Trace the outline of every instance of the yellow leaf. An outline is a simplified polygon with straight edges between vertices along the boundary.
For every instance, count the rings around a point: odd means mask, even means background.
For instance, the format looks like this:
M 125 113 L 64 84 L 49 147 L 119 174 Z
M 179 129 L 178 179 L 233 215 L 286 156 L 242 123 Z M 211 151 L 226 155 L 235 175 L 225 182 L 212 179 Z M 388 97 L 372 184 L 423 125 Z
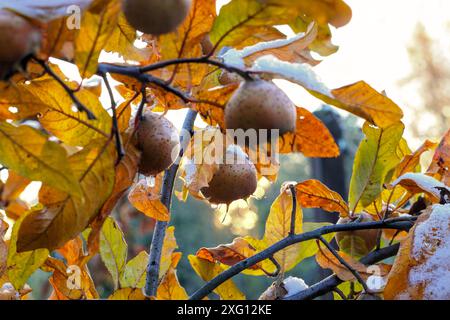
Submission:
M 109 296 L 108 300 L 145 300 L 147 299 L 144 294 L 143 295 L 142 289 L 134 288 L 124 288 L 116 290 L 111 296 Z
M 199 276 L 205 281 L 209 281 L 224 271 L 224 269 L 220 265 L 197 257 L 191 254 L 188 258 L 190 263 L 192 267 Z M 214 292 L 219 295 L 221 299 L 226 300 L 245 300 L 244 294 L 239 290 L 231 279 L 229 279 L 216 288 Z
M 17 174 L 12 170 L 8 170 L 8 178 L 6 182 L 0 190 L 2 190 L 0 200 L 3 202 L 7 203 L 11 201 L 16 200 L 25 189 L 29 185 L 31 181 L 28 179 L 21 176 Z
M 166 273 L 174 262 L 174 257 L 173 255 L 175 250 L 178 249 L 178 244 L 177 244 L 174 232 L 175 232 L 175 227 L 171 226 L 167 228 L 163 244 L 161 257 L 160 268 L 159 277 L 162 278 Z
M 156 298 L 159 300 L 187 300 L 188 296 L 184 288 L 180 284 L 177 277 L 176 270 L 171 267 L 162 280 L 162 281 L 158 287 L 157 292 Z
M 116 290 L 119 285 L 119 280 L 125 267 L 127 256 L 127 252 L 128 248 L 121 230 L 112 217 L 108 217 L 103 225 L 100 236 L 100 255 L 112 277 Z
M 80 186 L 68 164 L 67 158 L 67 154 L 63 147 L 56 143 L 48 140 L 48 137 L 35 129 L 25 125 L 15 126 L 5 122 L 0 122 L 0 144 L 2 147 L 0 154 L 0 163 L 14 171 L 18 174 L 31 180 L 41 181 L 44 183 L 78 197 L 82 195 Z
M 398 123 L 384 129 L 375 127 L 366 122 L 363 128 L 366 137 L 361 143 L 355 156 L 355 160 L 353 166 L 353 172 L 350 184 L 349 199 L 349 205 L 352 211 L 358 212 L 358 207 L 365 207 L 370 205 L 381 194 L 383 186 L 390 171 L 394 169 L 400 161 L 396 155 L 396 151 L 402 136 L 404 129 L 403 123 Z
M 375 90 L 366 83 L 362 81 L 354 84 L 333 90 L 332 94 L 337 101 L 331 103 L 360 117 L 365 119 L 381 128 L 386 128 L 400 121 L 403 117 L 403 112 L 392 100 Z
M 17 290 L 21 289 L 28 279 L 45 261 L 49 255 L 49 251 L 46 249 L 40 249 L 23 252 L 18 253 L 17 248 L 18 235 L 21 225 L 26 218 L 36 210 L 40 208 L 35 208 L 21 218 L 14 224 L 8 250 L 7 265 L 7 275 L 9 280 Z
M 125 267 L 121 277 L 120 282 L 121 287 L 138 288 L 142 288 L 145 286 L 147 263 L 148 265 L 148 255 L 145 251 L 141 251 L 139 254 L 129 261 L 127 263 Z
M 100 209 L 111 193 L 114 181 L 114 165 L 116 150 L 110 140 L 105 145 L 104 141 L 93 141 L 91 144 L 69 158 L 69 166 L 75 173 L 83 190 L 84 197 L 80 199 L 46 186 L 41 187 L 39 199 L 45 207 L 29 214 L 23 222 L 19 231 L 18 250 L 23 251 L 40 248 L 47 248 L 51 250 L 60 247 L 83 231 L 91 220 L 98 214 Z
M 118 16 L 120 9 L 120 1 L 107 1 L 107 4 L 102 6 L 102 9 L 98 12 L 88 11 L 84 12 L 82 16 L 81 27 L 75 38 L 75 62 L 79 69 L 80 74 L 83 79 L 88 78 L 95 74 L 97 70 L 99 55 L 109 41 L 110 36 L 117 24 Z

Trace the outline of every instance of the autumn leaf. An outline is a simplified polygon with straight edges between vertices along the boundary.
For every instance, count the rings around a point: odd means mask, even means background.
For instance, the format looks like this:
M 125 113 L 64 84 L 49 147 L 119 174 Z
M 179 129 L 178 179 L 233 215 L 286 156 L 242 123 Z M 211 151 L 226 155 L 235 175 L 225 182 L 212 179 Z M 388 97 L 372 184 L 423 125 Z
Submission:
M 142 251 L 132 259 L 127 262 L 123 271 L 122 275 L 120 279 L 120 283 L 121 287 L 126 288 L 126 287 L 133 288 L 143 288 L 145 285 L 147 264 L 148 262 L 148 254 L 144 251 Z
M 143 289 L 135 288 L 122 288 L 117 290 L 112 294 L 108 297 L 108 300 L 145 300 L 147 299 L 144 294 L 142 290 Z
M 447 249 L 450 239 L 450 204 L 445 205 L 435 205 L 427 209 L 419 218 L 415 225 L 410 231 L 408 237 L 401 242 L 400 249 L 393 266 L 389 274 L 387 284 L 384 291 L 384 298 L 388 300 L 445 300 L 450 298 L 449 292 L 447 288 L 442 286 L 442 280 L 447 278 L 448 272 L 447 268 L 449 261 Z
M 85 112 L 80 112 L 73 109 L 73 101 L 66 93 L 57 81 L 49 79 L 40 81 L 33 81 L 30 85 L 26 87 L 29 93 L 44 105 L 41 109 L 41 113 L 39 120 L 43 127 L 65 143 L 70 145 L 79 146 L 84 146 L 93 140 L 101 138 L 108 139 L 111 131 L 111 118 L 101 104 L 97 96 L 86 89 L 82 89 L 75 94 L 83 105 L 93 113 L 96 119 L 91 121 Z
M 20 195 L 31 182 L 30 180 L 21 176 L 17 174 L 12 170 L 8 170 L 8 178 L 5 184 L 0 189 L 1 190 L 0 197 L 0 201 L 7 203 L 11 202 L 19 198 Z
M 256 249 L 243 238 L 239 237 L 235 238 L 231 244 L 220 245 L 216 247 L 212 248 L 200 248 L 195 255 L 199 258 L 213 262 L 219 262 L 223 264 L 228 266 L 232 266 L 239 262 L 248 258 L 256 254 L 257 253 Z M 255 264 L 248 269 L 253 270 L 257 270 L 262 271 L 262 274 L 268 275 L 272 272 L 267 271 L 259 264 Z M 256 273 L 261 275 L 261 272 Z
M 407 173 L 416 171 L 418 166 L 420 166 L 421 157 L 424 153 L 437 147 L 437 144 L 431 141 L 427 140 L 413 153 L 405 155 L 403 159 L 395 169 L 394 177 L 397 178 Z
M 366 83 L 361 81 L 354 84 L 333 90 L 332 94 L 338 102 L 332 104 L 365 119 L 381 128 L 387 128 L 400 121 L 403 117 L 403 112 L 393 101 L 386 96 L 376 91 Z
M 352 281 L 356 280 L 356 279 L 352 272 L 335 257 L 327 248 L 320 246 L 318 253 L 316 255 L 316 261 L 322 268 L 326 269 L 330 269 L 343 281 Z M 367 280 L 367 278 L 371 276 L 370 268 L 362 263 L 355 260 L 350 256 L 342 252 L 338 252 L 339 256 L 349 265 L 353 268 L 352 269 L 359 273 L 363 279 Z M 382 277 L 387 275 L 389 271 L 390 267 L 386 265 L 377 265 L 379 272 L 380 273 L 376 275 Z
M 360 145 L 355 156 L 349 194 L 349 205 L 352 211 L 356 210 L 358 205 L 364 207 L 369 205 L 381 194 L 383 185 L 388 174 L 400 161 L 396 156 L 395 152 L 403 133 L 404 127 L 403 123 L 398 123 L 384 129 L 375 127 L 366 122 L 364 125 L 363 130 L 366 136 Z
M 176 270 L 171 267 L 167 273 L 158 287 L 157 292 L 156 298 L 159 300 L 187 300 L 188 296 L 184 288 L 180 284 L 177 277 Z
M 68 160 L 68 165 L 79 179 L 81 188 L 83 189 L 84 197 L 80 199 L 46 186 L 42 187 L 39 194 L 39 200 L 46 207 L 34 211 L 26 217 L 21 226 L 18 239 L 18 251 L 25 251 L 40 248 L 47 248 L 51 250 L 59 247 L 69 240 L 73 238 L 85 229 L 90 221 L 98 214 L 100 209 L 111 193 L 114 181 L 114 168 L 115 150 L 113 145 L 110 141 L 106 143 L 94 141 L 79 152 L 71 156 Z M 91 190 L 96 190 L 95 194 Z
M 25 125 L 17 126 L 4 122 L 0 122 L 0 143 L 2 146 L 2 151 L 0 154 L 0 163 L 6 166 L 20 175 L 31 180 L 41 181 L 48 185 L 75 196 L 80 197 L 82 194 L 80 187 L 67 161 L 67 154 L 63 147 L 56 143 L 48 140 L 47 136 L 32 127 Z
M 122 56 L 125 61 L 133 60 L 136 61 L 142 61 L 146 60 L 149 55 L 150 57 L 151 51 L 147 48 L 137 48 L 134 44 L 137 39 L 138 39 L 136 31 L 127 21 L 123 13 L 120 13 L 117 20 L 117 24 L 114 28 L 104 48 L 105 52 L 112 52 L 117 53 Z
M 128 247 L 125 241 L 124 236 L 120 228 L 113 218 L 108 217 L 103 225 L 100 236 L 100 255 L 112 277 L 114 285 L 116 289 L 119 287 L 119 280 L 122 274 L 126 264 Z
M 160 181 L 157 185 L 153 186 L 149 186 L 146 179 L 144 179 L 135 184 L 128 195 L 128 198 L 130 202 L 135 208 L 149 217 L 159 221 L 169 221 L 170 217 L 169 211 L 165 205 L 161 202 L 160 189 L 161 184 L 162 176 L 156 179 Z
M 160 263 L 160 273 L 159 275 L 160 279 L 165 275 L 170 268 L 174 262 L 174 258 L 175 250 L 178 249 L 178 245 L 176 241 L 175 234 L 175 227 L 171 226 L 167 228 L 161 252 L 162 252 L 161 256 L 162 256 Z
M 319 181 L 317 180 L 307 180 L 297 184 L 295 188 L 297 195 L 297 200 L 303 208 L 320 208 L 329 212 L 338 212 L 341 217 L 348 217 L 349 209 L 347 204 L 338 193 L 331 190 Z
M 295 133 L 288 133 L 280 137 L 280 153 L 301 152 L 307 157 L 333 158 L 339 156 L 340 152 L 338 147 L 333 137 L 326 126 L 320 120 L 307 110 L 297 106 L 297 114 L 296 129 Z
M 22 217 L 14 224 L 8 250 L 7 265 L 7 275 L 9 280 L 17 290 L 21 289 L 28 279 L 46 260 L 49 254 L 48 249 L 40 249 L 23 252 L 18 252 L 17 248 L 18 236 L 21 225 L 25 219 L 36 211 L 40 211 L 40 207 L 36 207 L 27 214 Z
M 202 55 L 202 48 L 200 42 L 202 37 L 210 31 L 213 22 L 216 16 L 216 0 L 193 0 L 189 14 L 182 24 L 174 32 L 164 35 L 159 38 L 158 44 L 160 48 L 161 58 L 163 60 L 178 58 L 187 58 L 198 57 Z M 183 86 L 190 84 L 194 86 L 199 84 L 208 71 L 208 66 L 201 64 L 188 64 L 167 68 L 167 74 L 170 78 L 172 72 L 176 72 L 175 81 Z
M 81 27 L 75 38 L 75 62 L 79 69 L 80 74 L 83 79 L 88 78 L 95 74 L 96 74 L 100 53 L 105 47 L 108 42 L 113 31 L 117 24 L 118 17 L 120 10 L 120 2 L 116 1 L 107 1 L 106 5 L 103 5 L 99 12 L 89 11 L 84 12 L 82 16 Z
M 450 170 L 449 172 L 450 164 L 450 129 L 445 135 L 437 148 L 431 164 L 427 172 L 434 174 L 447 185 L 450 185 Z
M 408 191 L 413 194 L 422 193 L 426 193 L 430 197 L 433 202 L 439 203 L 444 196 L 444 194 L 450 195 L 450 187 L 448 187 L 444 184 L 437 180 L 432 177 L 428 176 L 424 174 L 416 173 L 408 173 L 400 177 L 389 186 L 391 189 L 399 185 L 406 189 Z M 447 193 L 442 193 L 445 191 Z
M 220 265 L 197 257 L 198 256 L 190 255 L 188 258 L 191 265 L 195 272 L 205 281 L 209 281 L 224 271 L 224 270 Z M 241 300 L 245 299 L 244 294 L 239 290 L 231 279 L 229 279 L 213 290 L 215 293 L 219 295 L 222 300 Z

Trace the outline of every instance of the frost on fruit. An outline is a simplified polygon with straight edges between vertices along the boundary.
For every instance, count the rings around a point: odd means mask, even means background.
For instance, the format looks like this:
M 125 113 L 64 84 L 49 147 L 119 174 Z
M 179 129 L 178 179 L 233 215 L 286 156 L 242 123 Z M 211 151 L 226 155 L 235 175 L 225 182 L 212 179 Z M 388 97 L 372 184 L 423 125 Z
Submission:
M 433 300 L 450 299 L 450 204 L 444 205 L 435 205 L 425 211 L 418 221 L 416 226 L 411 230 L 409 236 L 402 243 L 399 254 L 389 275 L 387 285 L 384 293 L 385 299 L 394 299 Z

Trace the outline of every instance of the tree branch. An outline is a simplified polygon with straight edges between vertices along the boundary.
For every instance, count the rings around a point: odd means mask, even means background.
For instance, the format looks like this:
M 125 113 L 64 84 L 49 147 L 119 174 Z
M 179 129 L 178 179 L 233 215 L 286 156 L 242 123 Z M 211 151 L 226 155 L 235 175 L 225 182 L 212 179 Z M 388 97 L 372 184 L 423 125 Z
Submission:
M 337 232 L 363 230 L 376 229 L 384 229 L 403 230 L 408 231 L 413 225 L 417 217 L 402 217 L 400 218 L 390 219 L 383 221 L 356 223 L 342 224 L 327 226 L 305 233 L 287 237 L 255 255 L 248 258 L 234 265 L 208 282 L 194 293 L 189 299 L 192 300 L 199 300 L 201 299 L 210 293 L 216 288 L 227 280 L 238 274 L 244 270 L 272 256 L 277 252 L 285 248 L 294 244 L 310 240 L 317 239 L 321 236 L 328 234 Z
M 331 291 L 344 281 L 339 279 L 337 275 L 334 274 L 313 285 L 308 288 L 288 297 L 284 297 L 283 300 L 309 300 L 323 295 Z M 377 251 L 373 251 L 368 255 L 360 260 L 360 262 L 366 265 L 371 265 L 379 262 L 396 255 L 399 249 L 400 244 L 395 244 L 395 245 L 383 248 Z
M 160 263 L 164 239 L 168 222 L 157 221 L 154 231 L 152 240 L 147 268 L 147 275 L 145 287 L 145 294 L 150 297 L 156 295 L 159 282 Z M 162 189 L 161 201 L 170 212 L 171 200 L 173 191 L 174 183 L 179 166 L 180 161 L 190 140 L 184 141 L 183 136 L 180 138 L 181 148 L 177 161 L 165 172 Z M 188 131 L 192 134 L 193 126 L 197 115 L 196 111 L 189 109 L 183 125 L 183 129 Z
M 359 273 L 339 255 L 333 247 L 321 236 L 317 239 L 327 247 L 327 248 L 339 262 L 353 274 L 353 275 L 362 286 L 364 288 L 365 292 L 370 293 L 370 291 L 366 283 Z

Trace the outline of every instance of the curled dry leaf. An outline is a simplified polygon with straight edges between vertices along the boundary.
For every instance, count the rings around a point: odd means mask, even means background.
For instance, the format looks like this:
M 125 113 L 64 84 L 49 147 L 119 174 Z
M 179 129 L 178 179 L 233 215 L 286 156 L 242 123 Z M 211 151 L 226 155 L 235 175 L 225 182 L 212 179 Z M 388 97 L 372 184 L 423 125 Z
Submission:
M 445 185 L 450 185 L 450 169 L 449 171 L 450 165 L 450 129 L 444 137 L 438 147 L 433 158 L 433 160 L 428 170 L 428 172 L 436 176 L 437 179 L 442 180 Z
M 427 175 L 418 173 L 408 173 L 400 177 L 389 186 L 389 188 L 393 188 L 399 185 L 401 186 L 413 194 L 424 193 L 428 195 L 433 202 L 441 202 L 442 200 L 446 201 L 446 197 L 448 198 L 450 195 L 450 188 L 441 182 Z
M 316 256 L 316 261 L 322 268 L 326 269 L 330 269 L 343 281 L 352 281 L 356 280 L 356 279 L 350 270 L 345 266 L 326 248 L 320 245 L 319 246 L 319 250 Z M 363 264 L 355 260 L 355 259 L 343 252 L 337 252 L 346 262 L 349 265 L 357 272 L 358 272 L 365 281 L 371 276 L 374 275 L 374 270 L 378 270 L 376 276 L 385 277 L 389 272 L 391 266 L 383 264 L 378 264 L 375 266 L 370 267 Z
M 169 210 L 161 203 L 160 189 L 162 182 L 162 175 L 158 175 L 155 179 L 155 185 L 149 185 L 147 180 L 145 179 L 140 180 L 131 190 L 128 196 L 129 201 L 135 208 L 149 217 L 159 221 L 169 221 L 170 217 Z

